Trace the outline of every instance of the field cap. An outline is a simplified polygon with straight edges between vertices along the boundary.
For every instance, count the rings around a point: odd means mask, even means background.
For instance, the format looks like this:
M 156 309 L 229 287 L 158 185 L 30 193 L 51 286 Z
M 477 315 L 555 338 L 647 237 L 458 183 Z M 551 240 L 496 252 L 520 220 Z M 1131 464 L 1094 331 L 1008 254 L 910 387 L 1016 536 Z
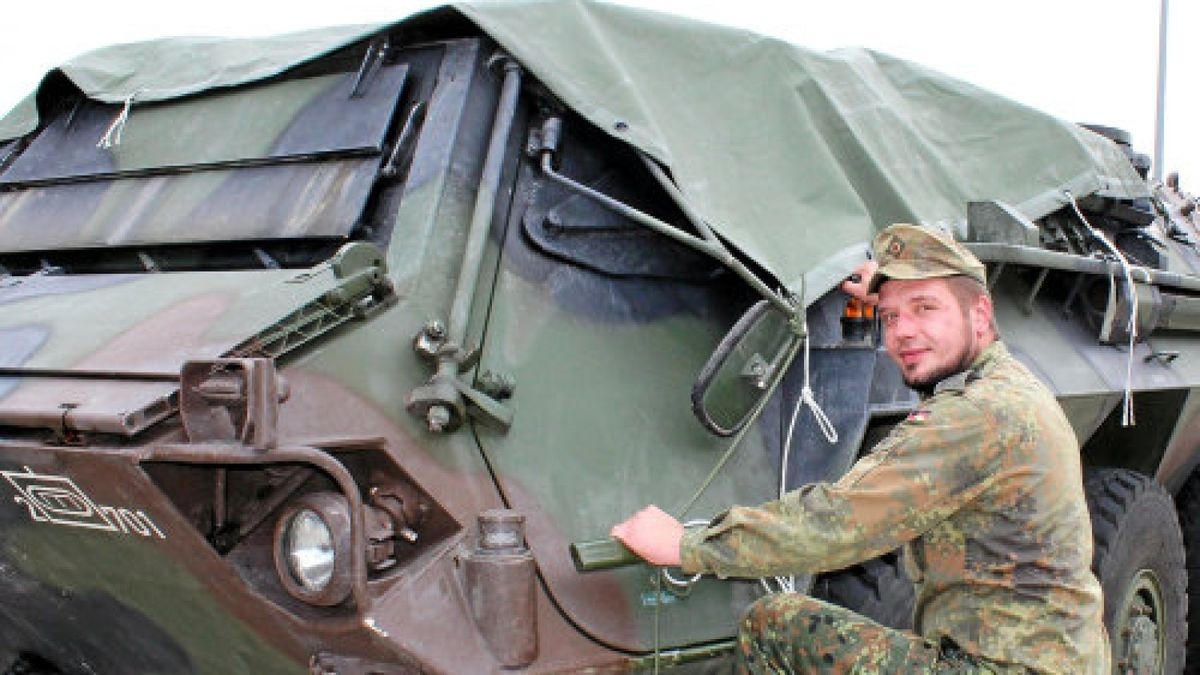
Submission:
M 984 265 L 968 250 L 941 229 L 901 223 L 891 225 L 876 235 L 872 245 L 878 268 L 869 285 L 870 292 L 875 292 L 886 279 L 900 279 L 911 280 L 966 275 L 986 285 L 986 274 Z

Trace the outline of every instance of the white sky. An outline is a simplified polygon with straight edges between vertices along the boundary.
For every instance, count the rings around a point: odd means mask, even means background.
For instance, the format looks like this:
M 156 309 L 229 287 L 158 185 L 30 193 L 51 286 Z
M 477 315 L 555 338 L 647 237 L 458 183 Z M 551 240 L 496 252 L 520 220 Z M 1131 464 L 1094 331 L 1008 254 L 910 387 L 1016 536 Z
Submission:
M 904 0 L 623 0 L 626 2 L 771 34 L 814 49 L 859 45 L 914 60 L 1068 120 L 1117 126 L 1132 132 L 1135 149 L 1153 154 L 1159 0 Z M 83 51 L 108 44 L 177 35 L 267 35 L 318 26 L 392 20 L 436 3 L 411 0 L 311 0 L 304 2 L 209 0 L 198 4 L 142 0 L 104 0 L 100 2 L 9 2 L 0 52 L 0 110 L 7 110 L 34 88 L 44 71 Z M 1200 194 L 1200 123 L 1193 121 L 1200 112 L 1200 87 L 1196 86 L 1196 66 L 1200 64 L 1200 41 L 1186 42 L 1200 24 L 1200 1 L 1171 0 L 1164 169 L 1180 171 L 1184 188 Z

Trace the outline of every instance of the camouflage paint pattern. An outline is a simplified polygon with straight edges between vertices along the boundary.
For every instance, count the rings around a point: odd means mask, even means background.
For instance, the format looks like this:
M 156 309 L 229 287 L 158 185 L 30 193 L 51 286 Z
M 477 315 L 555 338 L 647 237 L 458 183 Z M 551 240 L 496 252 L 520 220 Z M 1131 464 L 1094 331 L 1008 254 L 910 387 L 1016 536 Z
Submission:
M 765 597 L 751 606 L 740 626 L 737 651 L 737 672 L 742 673 L 856 673 L 862 675 L 888 675 L 898 673 L 921 675 L 945 674 L 978 675 L 1029 672 L 1024 668 L 994 663 L 952 648 L 942 649 L 936 643 L 909 632 L 889 628 L 836 605 L 795 593 L 783 593 Z
M 906 545 L 906 568 L 916 587 L 915 628 L 921 635 L 936 642 L 947 637 L 967 652 L 1008 664 L 1018 664 L 1047 672 L 1107 672 L 1108 647 L 1101 621 L 1102 604 L 1099 584 L 1089 569 L 1092 555 L 1091 527 L 1083 495 L 1078 449 L 1069 425 L 1050 393 L 997 342 L 984 351 L 969 370 L 941 381 L 931 395 L 837 483 L 808 485 L 762 507 L 733 507 L 706 528 L 687 534 L 681 548 L 684 571 L 751 577 L 839 569 Z
M 407 67 L 383 67 L 363 96 L 349 97 L 355 79 L 352 73 L 308 77 L 186 100 L 133 107 L 122 131 L 122 143 L 107 148 L 96 145 L 122 107 L 81 101 L 74 116 L 57 118 L 36 137 L 0 178 L 0 186 L 23 189 L 0 191 L 0 251 L 75 250 L 90 247 L 346 235 L 363 208 L 379 169 L 385 134 L 405 82 Z
M 947 233 L 936 228 L 900 223 L 889 226 L 873 239 L 874 258 L 880 266 L 870 283 L 870 289 L 876 291 L 885 279 L 922 279 L 961 275 L 970 277 L 982 284 L 986 284 L 986 269 L 980 261 Z

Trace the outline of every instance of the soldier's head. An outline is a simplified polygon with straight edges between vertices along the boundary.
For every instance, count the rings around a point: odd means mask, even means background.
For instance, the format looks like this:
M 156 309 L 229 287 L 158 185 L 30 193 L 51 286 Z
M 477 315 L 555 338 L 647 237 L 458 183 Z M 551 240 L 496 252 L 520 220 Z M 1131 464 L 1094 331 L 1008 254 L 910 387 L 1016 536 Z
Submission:
M 919 391 L 929 392 L 940 380 L 966 369 L 997 336 L 991 299 L 986 286 L 985 267 L 975 256 L 945 233 L 935 229 L 898 223 L 882 231 L 873 242 L 875 258 L 879 266 L 870 283 L 871 290 L 879 293 L 878 315 L 883 325 L 885 348 L 900 367 L 905 383 Z

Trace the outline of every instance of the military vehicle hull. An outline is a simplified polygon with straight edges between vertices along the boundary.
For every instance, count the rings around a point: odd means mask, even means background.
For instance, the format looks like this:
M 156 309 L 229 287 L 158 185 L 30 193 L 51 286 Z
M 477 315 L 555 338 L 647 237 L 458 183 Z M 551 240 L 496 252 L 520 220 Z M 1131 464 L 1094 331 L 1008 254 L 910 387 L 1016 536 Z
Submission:
M 520 8 L 439 10 L 392 25 L 334 31 L 304 42 L 250 43 L 245 53 L 279 55 L 287 66 L 182 88 L 142 83 L 132 93 L 88 83 L 82 62 L 46 78 L 31 123 L 0 145 L 0 641 L 0 664 L 13 672 L 325 673 L 698 670 L 727 664 L 740 612 L 779 581 L 683 578 L 642 565 L 606 535 L 611 524 L 651 501 L 687 520 L 706 520 L 732 503 L 760 503 L 804 482 L 835 479 L 916 403 L 881 350 L 878 326 L 835 287 L 865 254 L 868 233 L 895 220 L 932 220 L 945 209 L 949 225 L 988 265 L 1002 338 L 1057 394 L 1079 437 L 1097 511 L 1097 567 L 1106 585 L 1118 662 L 1167 673 L 1184 663 L 1184 552 L 1200 551 L 1195 502 L 1200 373 L 1196 202 L 1174 185 L 1141 188 L 1116 144 L 1039 115 L 1024 125 L 1099 167 L 1105 187 L 1080 174 L 1012 178 L 1029 158 L 949 164 L 938 190 L 918 195 L 895 165 L 866 166 L 867 148 L 888 138 L 891 121 L 815 116 L 838 103 L 818 71 L 902 68 L 884 57 L 789 55 L 809 70 L 798 110 L 826 140 L 802 140 L 762 173 L 756 165 L 788 136 L 674 112 L 690 143 L 670 145 L 676 126 L 649 123 L 658 104 L 626 93 L 599 64 L 599 80 L 573 91 L 540 49 L 567 59 L 570 44 L 513 41 L 511 28 L 534 18 L 561 27 L 591 20 L 606 40 L 639 25 L 656 58 L 691 63 L 695 53 L 666 51 L 652 36 L 711 30 L 621 8 L 568 3 Z M 894 554 L 850 570 L 784 581 L 901 625 L 909 602 Z M 788 161 L 824 144 L 826 154 L 809 158 L 847 181 L 798 193 L 796 208 L 753 230 L 720 215 L 765 216 L 764 203 L 708 184 L 754 175 L 749 191 L 793 201 Z M 1160 560 L 1125 555 L 1154 543 L 1140 533 L 1174 495 L 1183 521 Z M 185 45 L 165 43 L 105 54 L 113 62 L 168 58 Z M 744 33 L 700 33 L 755 61 Z M 587 107 L 578 97 L 636 103 L 630 109 Z M 802 400 L 810 387 L 828 426 Z M 979 189 L 951 186 L 956 169 Z M 807 225 L 816 213 L 838 227 Z M 1127 397 L 1136 426 L 1122 422 Z

